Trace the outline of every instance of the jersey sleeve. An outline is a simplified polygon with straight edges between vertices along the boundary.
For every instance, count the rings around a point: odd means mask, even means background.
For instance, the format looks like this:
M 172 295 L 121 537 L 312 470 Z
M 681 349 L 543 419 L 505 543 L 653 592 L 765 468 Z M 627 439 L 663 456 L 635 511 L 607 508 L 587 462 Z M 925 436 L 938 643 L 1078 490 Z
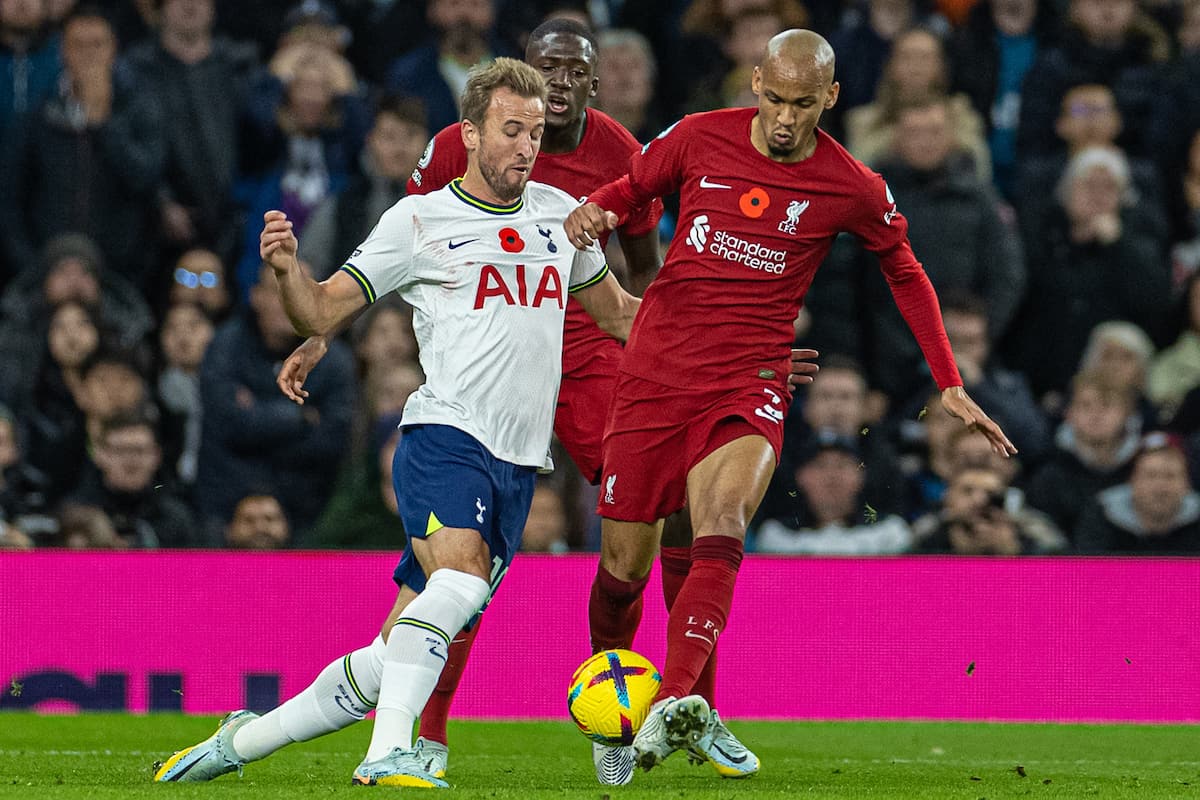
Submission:
M 938 299 L 925 271 L 913 252 L 907 234 L 907 221 L 899 211 L 890 190 L 881 176 L 870 172 L 864 179 L 857 216 L 852 231 L 863 243 L 866 248 L 876 254 L 897 306 L 918 343 L 939 389 L 963 385 L 944 327 Z
M 589 287 L 602 281 L 609 272 L 609 268 L 598 244 L 594 243 L 583 251 L 575 250 L 573 257 L 569 280 L 569 292 L 575 292 Z
M 646 204 L 631 211 L 621 228 L 620 233 L 630 236 L 641 236 L 655 231 L 664 211 L 662 200 L 656 197 Z M 623 154 L 614 152 L 615 157 L 624 157 L 624 167 L 628 168 L 628 161 L 642 151 L 642 146 L 632 134 L 618 124 L 613 124 L 614 138 L 624 150 Z
M 427 194 L 443 187 L 465 173 L 467 164 L 466 151 L 461 139 L 460 125 L 454 124 L 441 130 L 431 139 L 407 182 L 406 191 L 409 195 Z
M 416 273 L 413 264 L 414 203 L 403 199 L 382 215 L 379 221 L 363 243 L 357 249 L 340 269 L 351 276 L 363 292 L 368 304 L 372 304 L 380 297 L 394 290 L 403 288 L 415 282 Z
M 617 215 L 620 224 L 624 225 L 634 220 L 634 214 L 654 201 L 677 190 L 683 181 L 685 160 L 690 139 L 691 117 L 686 117 L 665 130 L 639 151 L 632 155 L 627 175 L 605 185 L 591 194 L 588 200 Z M 661 202 L 658 207 L 661 215 Z

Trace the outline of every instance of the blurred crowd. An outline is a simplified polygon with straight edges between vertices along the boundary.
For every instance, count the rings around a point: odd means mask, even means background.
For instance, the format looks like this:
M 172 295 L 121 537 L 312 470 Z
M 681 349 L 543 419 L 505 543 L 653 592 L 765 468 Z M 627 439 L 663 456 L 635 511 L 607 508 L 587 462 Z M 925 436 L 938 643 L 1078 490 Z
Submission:
M 550 15 L 572 17 L 598 32 L 598 107 L 646 142 L 685 113 L 754 103 L 749 76 L 768 38 L 791 26 L 822 32 L 836 49 L 840 100 L 821 124 L 887 180 L 943 308 L 947 332 L 968 391 L 1004 428 L 1021 453 L 1006 461 L 947 415 L 873 257 L 848 236 L 837 240 L 796 322 L 796 344 L 820 349 L 822 372 L 793 399 L 782 461 L 752 529 L 751 550 L 803 554 L 1200 554 L 1200 114 L 1200 0 L 254 0 L 0 0 L 0 548 L 400 548 L 404 541 L 389 478 L 401 407 L 422 379 L 409 308 L 389 297 L 358 319 L 309 377 L 303 406 L 286 401 L 274 384 L 281 363 L 298 342 L 256 249 L 263 211 L 280 207 L 296 223 L 302 263 L 319 279 L 328 276 L 399 197 L 430 136 L 458 119 L 457 97 L 471 65 L 501 55 L 521 57 L 528 32 Z M 543 553 L 596 548 L 595 492 L 559 453 L 560 469 L 537 487 L 524 546 Z M 660 229 L 665 247 L 675 224 L 670 199 Z M 613 269 L 622 269 L 620 247 L 609 246 Z

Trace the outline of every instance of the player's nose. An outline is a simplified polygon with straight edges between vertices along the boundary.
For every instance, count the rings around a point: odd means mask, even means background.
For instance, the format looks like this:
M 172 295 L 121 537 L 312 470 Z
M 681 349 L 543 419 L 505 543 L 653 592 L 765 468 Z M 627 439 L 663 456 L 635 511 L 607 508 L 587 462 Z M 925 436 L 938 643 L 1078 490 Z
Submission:
M 571 84 L 570 74 L 568 69 L 564 67 L 553 71 L 550 75 L 548 85 L 555 87 L 568 88 Z
M 528 158 L 532 158 L 535 151 L 534 141 L 532 135 L 528 134 L 524 134 L 517 138 L 516 146 L 518 155 Z

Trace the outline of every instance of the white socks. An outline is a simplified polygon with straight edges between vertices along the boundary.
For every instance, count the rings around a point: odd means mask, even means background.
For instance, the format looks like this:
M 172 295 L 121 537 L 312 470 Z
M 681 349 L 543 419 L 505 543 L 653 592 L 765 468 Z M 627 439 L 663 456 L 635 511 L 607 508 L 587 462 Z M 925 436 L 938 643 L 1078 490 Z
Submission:
M 413 725 L 435 688 L 446 661 L 450 640 L 480 608 L 488 597 L 490 586 L 484 579 L 456 570 L 438 569 L 429 577 L 426 588 L 409 604 L 390 632 L 384 657 L 381 685 L 371 741 L 366 756 L 367 761 L 378 760 L 397 747 L 411 749 Z
M 306 741 L 346 727 L 362 719 L 374 706 L 378 699 L 386 647 L 380 635 L 369 646 L 355 651 L 329 664 L 302 692 L 266 714 L 243 725 L 234 732 L 233 747 L 238 756 L 247 762 L 260 759 L 293 742 Z

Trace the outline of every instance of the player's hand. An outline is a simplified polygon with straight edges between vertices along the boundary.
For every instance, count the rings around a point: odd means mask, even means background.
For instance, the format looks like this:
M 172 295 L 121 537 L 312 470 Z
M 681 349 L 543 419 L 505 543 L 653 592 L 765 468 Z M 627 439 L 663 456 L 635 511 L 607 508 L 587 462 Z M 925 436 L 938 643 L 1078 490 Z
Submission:
M 987 416 L 982 410 L 969 396 L 963 387 L 955 386 L 944 389 L 941 396 L 943 406 L 948 413 L 961 420 L 970 428 L 983 434 L 989 441 L 994 451 L 1006 457 L 1017 454 L 1017 450 L 998 425 Z
M 612 212 L 604 210 L 594 203 L 586 203 L 572 211 L 563 225 L 569 240 L 577 249 L 583 250 L 587 248 L 604 233 L 617 228 L 618 216 Z
M 819 366 L 814 361 L 819 355 L 818 351 L 811 349 L 791 349 L 790 373 L 788 379 L 788 385 L 793 387 L 812 383 L 815 375 L 819 370 Z
M 328 340 L 322 336 L 310 337 L 292 352 L 283 364 L 276 381 L 278 387 L 286 397 L 299 405 L 303 405 L 309 394 L 303 387 L 308 375 L 328 351 Z
M 273 268 L 278 277 L 287 273 L 295 263 L 298 250 L 298 242 L 293 231 L 293 224 L 282 211 L 270 210 L 264 214 L 264 227 L 260 237 L 260 257 Z

